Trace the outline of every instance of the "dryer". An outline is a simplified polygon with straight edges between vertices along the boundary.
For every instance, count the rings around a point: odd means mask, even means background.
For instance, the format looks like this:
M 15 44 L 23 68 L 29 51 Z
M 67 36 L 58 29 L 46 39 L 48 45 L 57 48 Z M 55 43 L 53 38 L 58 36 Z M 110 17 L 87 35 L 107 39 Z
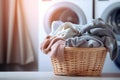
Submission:
M 60 20 L 64 22 L 68 21 L 76 24 L 85 24 L 91 21 L 92 19 L 93 13 L 92 8 L 92 4 L 93 6 L 92 0 L 40 0 L 39 3 L 39 43 L 41 43 L 46 35 L 50 33 L 51 31 L 51 24 L 53 21 Z M 39 67 L 40 71 L 48 71 L 52 70 L 50 58 L 44 54 L 39 50 Z
M 120 45 L 120 0 L 94 0 L 95 2 L 94 1 L 95 5 L 95 18 L 101 18 L 107 23 L 111 25 L 112 25 L 114 33 L 115 33 L 116 37 L 116 38 L 118 41 L 119 47 Z M 120 68 L 120 54 L 119 52 L 119 57 L 114 61 L 112 62 L 110 59 L 109 53 L 107 56 L 105 64 L 103 68 L 103 72 L 116 72 L 120 73 L 120 69 L 117 68 Z

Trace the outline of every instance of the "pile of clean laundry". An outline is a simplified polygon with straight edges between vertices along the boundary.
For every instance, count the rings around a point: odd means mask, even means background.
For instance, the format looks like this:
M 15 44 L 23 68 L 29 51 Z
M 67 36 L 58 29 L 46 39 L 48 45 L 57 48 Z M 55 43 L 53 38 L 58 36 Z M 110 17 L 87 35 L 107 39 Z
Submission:
M 59 61 L 63 61 L 62 60 L 64 56 L 64 48 L 67 47 L 87 48 L 85 47 L 90 48 L 94 48 L 103 47 L 107 48 L 109 53 L 110 53 L 111 60 L 115 60 L 118 54 L 118 47 L 116 39 L 114 34 L 113 31 L 112 27 L 104 22 L 102 19 L 99 18 L 94 20 L 90 23 L 85 25 L 82 25 L 74 24 L 70 22 L 66 22 L 64 23 L 60 21 L 54 21 L 52 24 L 52 30 L 50 34 L 45 38 L 41 45 L 41 51 L 46 54 L 47 54 L 52 57 L 57 58 L 58 58 Z

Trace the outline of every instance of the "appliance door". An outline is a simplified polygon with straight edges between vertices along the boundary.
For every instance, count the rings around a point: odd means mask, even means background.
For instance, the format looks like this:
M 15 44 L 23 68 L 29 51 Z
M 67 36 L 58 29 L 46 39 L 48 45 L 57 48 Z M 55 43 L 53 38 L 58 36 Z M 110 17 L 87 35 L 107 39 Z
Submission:
M 111 25 L 112 25 L 114 33 L 115 33 L 116 37 L 116 38 L 118 41 L 119 49 L 120 47 L 120 2 L 116 2 L 118 3 L 115 3 L 111 5 L 107 8 L 106 8 L 101 17 L 104 21 Z M 120 70 L 120 48 L 119 50 L 119 54 L 116 60 L 115 59 L 115 63 Z
M 57 3 L 56 3 L 49 8 L 48 9 L 48 10 L 45 15 L 44 18 L 44 28 L 47 34 L 49 34 L 51 30 L 51 23 L 54 21 L 59 21 L 59 20 L 63 22 L 71 22 L 75 24 L 86 24 L 87 23 L 85 14 L 84 13 L 80 7 L 72 3 L 68 2 L 59 2 Z

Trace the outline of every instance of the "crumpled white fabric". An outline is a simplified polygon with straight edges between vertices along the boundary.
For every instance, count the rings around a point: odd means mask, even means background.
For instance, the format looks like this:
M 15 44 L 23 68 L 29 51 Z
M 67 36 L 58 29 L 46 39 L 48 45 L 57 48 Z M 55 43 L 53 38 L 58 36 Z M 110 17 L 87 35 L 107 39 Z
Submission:
M 60 23 L 62 24 L 58 25 L 58 28 L 56 30 L 53 28 L 52 28 L 52 32 L 48 35 L 60 37 L 66 39 L 72 37 L 76 35 L 80 35 L 80 33 L 76 30 L 71 22 L 66 22 L 64 23 Z M 51 24 L 53 25 L 57 23 L 55 23 Z M 51 26 L 53 27 L 55 26 Z M 58 23 L 59 24 L 59 21 Z

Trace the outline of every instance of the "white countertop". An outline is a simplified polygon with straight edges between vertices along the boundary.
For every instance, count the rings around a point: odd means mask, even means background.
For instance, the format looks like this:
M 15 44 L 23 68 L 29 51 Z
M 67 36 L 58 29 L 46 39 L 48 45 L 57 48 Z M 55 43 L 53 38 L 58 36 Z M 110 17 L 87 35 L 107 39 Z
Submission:
M 85 76 L 87 77 L 79 76 L 57 76 L 52 73 L 54 72 L 0 72 L 0 80 L 120 80 L 120 73 L 104 73 L 100 76 L 94 77 L 87 76 L 89 77 Z

